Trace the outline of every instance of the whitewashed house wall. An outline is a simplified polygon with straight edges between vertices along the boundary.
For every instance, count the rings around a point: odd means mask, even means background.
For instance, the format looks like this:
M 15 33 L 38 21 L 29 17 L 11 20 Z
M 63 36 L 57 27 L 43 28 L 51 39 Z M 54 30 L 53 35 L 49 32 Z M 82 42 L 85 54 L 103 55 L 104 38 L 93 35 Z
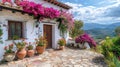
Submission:
M 44 34 L 43 31 L 43 25 L 45 24 L 52 25 L 52 40 L 53 38 L 52 43 L 52 48 L 56 49 L 58 46 L 57 42 L 59 38 L 60 39 L 61 38 L 60 33 L 60 31 L 58 29 L 58 24 L 54 21 L 49 21 L 43 20 L 45 22 L 50 22 L 48 23 L 42 23 L 42 20 L 37 29 L 35 26 L 35 22 L 36 20 L 32 18 L 34 17 L 27 15 L 29 14 L 22 14 L 19 12 L 12 13 L 12 11 L 3 9 L 4 10 L 0 11 L 0 24 L 3 31 L 2 39 L 3 43 L 4 44 L 0 44 L 0 61 L 3 57 L 4 52 L 4 48 L 7 44 L 8 45 L 12 43 L 12 40 L 8 40 L 8 20 L 16 21 L 20 21 L 24 23 L 24 35 L 27 40 L 27 42 L 34 42 L 35 37 L 36 38 L 38 38 L 39 35 L 43 35 Z M 61 10 L 67 10 L 62 8 L 47 2 L 40 0 L 34 0 L 35 1 L 34 2 L 43 4 L 43 6 L 47 7 L 51 7 L 55 9 L 59 10 L 63 9 Z M 68 40 L 69 35 L 67 32 L 66 36 L 66 40 Z M 32 0 L 30 0 L 32 1 L 34 1 Z

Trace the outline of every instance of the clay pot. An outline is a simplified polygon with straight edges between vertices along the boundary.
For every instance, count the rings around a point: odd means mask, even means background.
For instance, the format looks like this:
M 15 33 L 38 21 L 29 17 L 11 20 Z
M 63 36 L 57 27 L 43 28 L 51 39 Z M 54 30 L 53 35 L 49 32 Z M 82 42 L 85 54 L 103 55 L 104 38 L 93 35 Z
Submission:
M 31 57 L 34 56 L 35 51 L 33 50 L 27 50 L 27 56 Z
M 15 53 L 10 53 L 12 54 L 6 54 L 4 55 L 4 59 L 9 62 L 9 61 L 13 61 L 15 57 Z
M 59 49 L 62 50 L 64 49 L 64 46 L 59 46 Z
M 23 49 L 17 52 L 17 57 L 20 59 L 22 59 L 26 56 L 27 52 L 25 49 Z
M 45 47 L 43 46 L 36 46 L 36 50 L 38 54 L 42 54 L 45 50 Z

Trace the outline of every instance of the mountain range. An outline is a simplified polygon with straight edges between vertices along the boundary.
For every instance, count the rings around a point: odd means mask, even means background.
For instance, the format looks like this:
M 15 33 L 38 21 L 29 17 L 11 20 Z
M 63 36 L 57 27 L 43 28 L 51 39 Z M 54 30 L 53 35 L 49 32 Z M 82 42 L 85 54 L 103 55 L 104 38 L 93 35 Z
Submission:
M 108 24 L 104 24 L 90 23 L 84 23 L 83 29 L 84 29 L 86 33 L 90 34 L 92 36 L 97 39 L 102 39 L 106 37 L 106 36 L 110 36 L 111 37 L 115 36 L 115 32 L 113 31 L 117 28 L 116 27 L 120 26 L 120 22 L 118 23 Z

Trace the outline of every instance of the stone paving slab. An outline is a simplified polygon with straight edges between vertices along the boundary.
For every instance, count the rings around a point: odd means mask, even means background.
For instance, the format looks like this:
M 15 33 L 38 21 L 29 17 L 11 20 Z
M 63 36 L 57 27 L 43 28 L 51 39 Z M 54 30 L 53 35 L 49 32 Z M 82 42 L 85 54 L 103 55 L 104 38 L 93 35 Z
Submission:
M 51 50 L 53 49 L 47 50 L 42 54 L 38 56 L 35 56 L 30 58 L 26 58 L 22 60 L 15 61 L 9 62 L 10 63 L 0 65 L 0 67 L 107 67 L 106 62 L 105 64 L 103 55 L 97 53 L 89 50 L 79 50 L 67 48 L 64 50 Z

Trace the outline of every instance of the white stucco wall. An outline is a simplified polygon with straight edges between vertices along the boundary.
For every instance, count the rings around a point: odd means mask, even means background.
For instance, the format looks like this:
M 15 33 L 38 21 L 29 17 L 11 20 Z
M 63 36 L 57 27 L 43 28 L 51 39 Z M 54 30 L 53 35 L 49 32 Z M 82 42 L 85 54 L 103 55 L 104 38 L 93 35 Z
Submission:
M 24 35 L 27 40 L 27 42 L 34 42 L 34 39 L 38 37 L 37 32 L 38 34 L 38 28 L 36 28 L 34 23 L 35 21 L 32 16 L 30 16 L 27 14 L 23 15 L 20 13 L 19 12 L 13 13 L 11 11 L 7 10 L 4 10 L 0 11 L 0 25 L 2 26 L 3 32 L 2 38 L 3 42 L 4 43 L 0 45 L 0 52 L 1 50 L 0 55 L 0 57 L 1 59 L 4 53 L 4 47 L 7 45 L 11 44 L 13 42 L 10 40 L 8 40 L 8 20 L 17 21 L 23 22 L 25 26 L 24 29 Z
M 60 31 L 59 31 L 57 22 L 53 21 L 55 22 L 51 21 L 45 21 L 50 23 L 43 23 L 45 22 L 41 23 L 40 22 L 41 35 L 45 34 L 43 32 L 43 26 L 44 24 L 48 25 L 52 25 L 52 48 L 57 49 L 58 48 L 58 44 L 57 43 L 60 38 L 62 38 L 60 35 Z
M 8 45 L 12 43 L 12 40 L 8 40 L 8 20 L 16 21 L 20 21 L 24 23 L 25 27 L 24 28 L 24 35 L 27 40 L 27 42 L 34 42 L 34 39 L 39 37 L 37 36 L 40 34 L 44 35 L 42 34 L 44 34 L 43 31 L 43 25 L 45 24 L 52 25 L 52 31 L 53 29 L 52 34 L 52 40 L 53 38 L 52 43 L 52 48 L 56 49 L 58 46 L 57 42 L 59 42 L 57 41 L 61 38 L 60 33 L 60 31 L 58 29 L 58 25 L 54 20 L 54 24 L 53 25 L 51 21 L 46 21 L 50 23 L 40 23 L 39 28 L 36 28 L 35 25 L 35 19 L 32 18 L 34 17 L 27 15 L 29 14 L 24 14 L 24 15 L 18 12 L 14 13 L 12 13 L 12 11 L 7 10 L 3 10 L 1 11 L 0 12 L 0 25 L 2 26 L 3 32 L 2 39 L 3 37 L 2 41 L 3 39 L 3 44 L 0 44 L 0 52 L 1 50 L 0 54 L 0 58 L 1 60 L 4 53 L 4 48 L 7 44 Z
M 2 26 L 3 32 L 2 38 L 3 42 L 3 44 L 0 44 L 0 61 L 3 57 L 4 51 L 4 47 L 7 45 L 11 44 L 13 42 L 10 40 L 8 40 L 8 20 L 16 21 L 20 21 L 24 23 L 25 27 L 24 28 L 24 35 L 27 40 L 27 42 L 34 42 L 34 39 L 38 37 L 38 35 L 42 34 L 43 36 L 43 25 L 46 24 L 53 25 L 52 26 L 52 31 L 53 29 L 52 34 L 52 40 L 53 38 L 52 42 L 52 46 L 55 50 L 58 46 L 58 45 L 57 43 L 60 38 L 61 38 L 60 33 L 60 31 L 58 29 L 58 25 L 55 21 L 53 22 L 57 24 L 51 24 L 51 22 L 52 21 L 48 21 L 46 22 L 50 22 L 50 23 L 40 23 L 39 27 L 41 28 L 36 28 L 35 25 L 35 19 L 32 18 L 34 17 L 27 15 L 29 14 L 24 14 L 24 15 L 19 12 L 12 13 L 12 11 L 2 9 L 4 10 L 0 11 L 0 25 Z M 44 5 L 46 7 L 53 7 L 55 9 L 62 10 L 60 9 L 66 10 L 62 8 L 49 3 L 41 0 L 33 0 L 37 3 L 40 3 Z M 67 41 L 69 36 L 67 32 L 67 34 L 66 39 Z

